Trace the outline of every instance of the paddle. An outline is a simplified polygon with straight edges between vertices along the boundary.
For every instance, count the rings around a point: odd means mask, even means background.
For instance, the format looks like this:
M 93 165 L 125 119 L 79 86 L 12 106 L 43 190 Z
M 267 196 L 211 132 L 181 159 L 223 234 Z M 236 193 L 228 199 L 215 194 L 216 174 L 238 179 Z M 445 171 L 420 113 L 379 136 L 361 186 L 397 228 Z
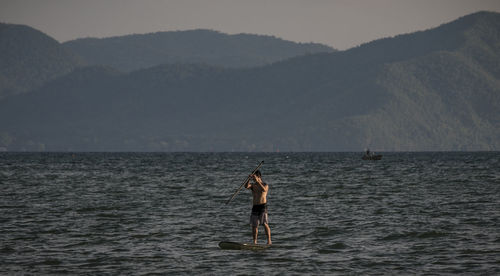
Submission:
M 261 167 L 264 162 L 265 161 L 261 161 L 259 164 L 247 178 L 236 191 L 226 203 L 226 205 L 230 203 L 233 199 L 246 183 L 250 180 L 251 176 L 252 175 Z

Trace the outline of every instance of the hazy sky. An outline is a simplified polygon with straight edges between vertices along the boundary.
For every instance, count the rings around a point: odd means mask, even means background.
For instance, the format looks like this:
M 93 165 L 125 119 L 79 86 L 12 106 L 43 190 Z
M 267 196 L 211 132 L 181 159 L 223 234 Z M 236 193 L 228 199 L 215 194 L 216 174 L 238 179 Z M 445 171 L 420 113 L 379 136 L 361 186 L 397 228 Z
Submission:
M 216 30 L 231 34 L 242 33 L 267 34 L 298 42 L 314 42 L 323 43 L 339 49 L 346 49 L 378 38 L 427 29 L 479 10 L 500 11 L 500 0 L 266 0 L 104 0 L 0 0 L 0 21 L 6 23 L 26 24 L 44 32 L 61 42 L 82 37 L 104 37 L 137 33 L 194 29 L 199 28 Z

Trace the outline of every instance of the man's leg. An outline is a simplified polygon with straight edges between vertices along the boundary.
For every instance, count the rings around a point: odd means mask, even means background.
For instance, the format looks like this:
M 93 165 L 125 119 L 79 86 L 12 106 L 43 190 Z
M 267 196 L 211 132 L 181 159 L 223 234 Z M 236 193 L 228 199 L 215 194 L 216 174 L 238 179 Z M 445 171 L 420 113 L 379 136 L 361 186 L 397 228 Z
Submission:
M 263 225 L 265 229 L 265 231 L 267 238 L 267 244 L 272 244 L 271 239 L 271 231 L 269 225 L 267 223 L 263 224 Z
M 255 244 L 257 244 L 258 232 L 258 226 L 252 226 L 253 242 Z

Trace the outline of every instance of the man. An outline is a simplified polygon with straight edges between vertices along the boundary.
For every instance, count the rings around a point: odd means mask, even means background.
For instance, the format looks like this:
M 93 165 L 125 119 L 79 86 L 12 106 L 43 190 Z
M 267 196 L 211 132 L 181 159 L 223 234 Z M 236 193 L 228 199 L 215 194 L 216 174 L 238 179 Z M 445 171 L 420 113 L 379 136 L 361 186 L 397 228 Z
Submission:
M 261 223 L 264 227 L 267 238 L 267 244 L 272 244 L 271 239 L 271 232 L 270 228 L 268 224 L 267 203 L 267 195 L 269 188 L 267 184 L 263 182 L 261 177 L 261 173 L 258 169 L 254 174 L 250 175 L 249 181 L 245 184 L 245 188 L 252 190 L 253 199 L 253 203 L 252 212 L 250 218 L 250 224 L 252 225 L 253 243 L 257 245 L 258 231 L 258 227 Z M 250 179 L 253 179 L 253 183 L 250 183 Z

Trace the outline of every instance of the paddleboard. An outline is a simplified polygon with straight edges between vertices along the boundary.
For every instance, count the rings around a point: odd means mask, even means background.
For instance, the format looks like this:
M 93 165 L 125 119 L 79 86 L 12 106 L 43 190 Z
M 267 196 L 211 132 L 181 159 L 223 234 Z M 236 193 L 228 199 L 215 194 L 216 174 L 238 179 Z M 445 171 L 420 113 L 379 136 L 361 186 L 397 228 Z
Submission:
M 269 248 L 272 245 L 262 244 L 256 244 L 242 243 L 226 241 L 223 241 L 219 243 L 219 247 L 222 249 L 229 250 L 261 250 Z

